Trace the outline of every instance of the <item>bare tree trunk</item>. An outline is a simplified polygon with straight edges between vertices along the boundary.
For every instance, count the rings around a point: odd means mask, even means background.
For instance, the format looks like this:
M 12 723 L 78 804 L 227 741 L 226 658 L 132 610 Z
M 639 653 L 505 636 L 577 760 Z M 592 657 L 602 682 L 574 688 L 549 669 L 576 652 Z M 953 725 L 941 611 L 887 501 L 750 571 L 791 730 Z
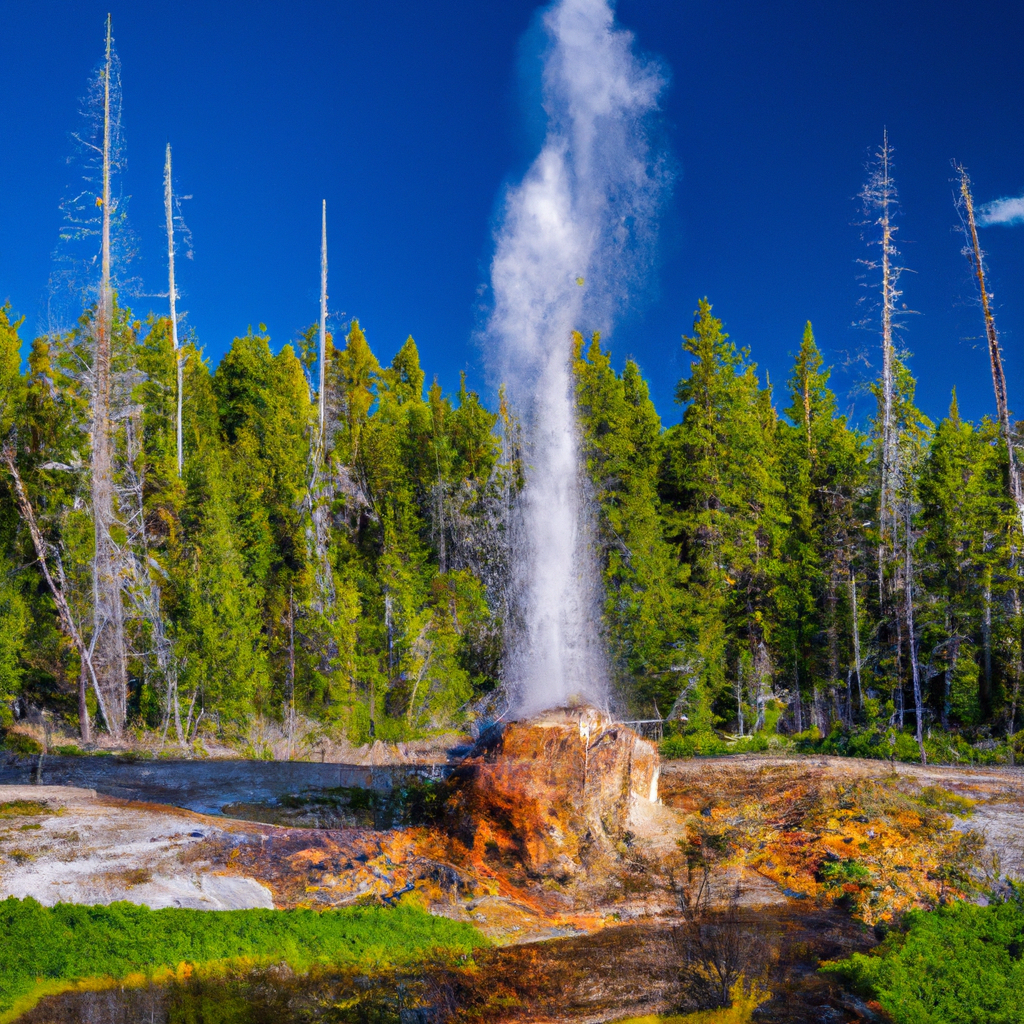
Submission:
M 87 673 L 92 684 L 104 722 L 110 730 L 108 713 L 105 698 L 95 671 L 92 648 L 85 645 L 82 633 L 75 622 L 64 592 L 63 575 L 58 566 L 59 578 L 55 579 L 50 569 L 47 557 L 47 549 L 15 461 L 13 448 L 8 444 L 2 451 L 2 459 L 12 478 L 15 488 L 15 497 L 21 514 L 28 526 L 43 575 L 57 608 L 59 623 L 79 654 L 81 670 Z M 80 724 L 83 740 L 88 742 L 88 716 Z M 80 691 L 80 710 L 85 702 Z
M 923 702 L 914 626 L 913 594 L 912 526 L 908 499 L 905 509 L 905 565 L 904 569 L 905 611 L 908 636 L 908 646 L 915 706 L 916 736 L 922 764 L 926 763 L 926 753 L 923 740 Z
M 1024 528 L 1024 495 L 1019 466 L 1016 459 L 1008 409 L 1007 386 L 1001 358 L 1001 353 L 991 305 L 991 297 L 987 291 L 983 257 L 979 242 L 969 178 L 965 169 L 959 165 L 962 205 L 966 216 L 971 245 L 966 251 L 970 257 L 978 284 L 985 324 L 1000 429 L 1007 447 L 1009 470 L 1008 482 L 1010 499 L 1015 505 L 1022 528 Z
M 183 449 L 182 426 L 183 394 L 183 371 L 182 356 L 179 346 L 176 306 L 175 261 L 172 178 L 171 169 L 171 147 L 168 143 L 166 150 L 164 187 L 165 211 L 168 247 L 169 298 L 171 333 L 176 369 L 176 448 L 177 472 L 179 479 L 183 472 Z
M 880 191 L 877 202 L 881 212 L 880 223 L 882 234 L 882 311 L 882 450 L 880 463 L 879 574 L 880 602 L 884 609 L 885 593 L 885 548 L 888 539 L 895 554 L 894 483 L 895 442 L 893 418 L 894 377 L 893 372 L 893 314 L 896 295 L 892 258 L 895 254 L 890 208 L 895 201 L 895 188 L 890 171 L 891 152 L 886 130 L 883 137 L 883 146 L 880 153 L 881 167 Z
M 328 269 L 327 250 L 326 202 L 323 199 L 322 214 L 321 270 L 319 345 L 319 445 L 321 453 L 325 450 L 326 414 L 326 331 L 327 309 L 327 273 Z
M 737 704 L 738 728 L 738 733 L 741 738 L 744 736 L 743 693 L 743 664 L 742 659 L 737 666 L 737 672 L 734 687 L 734 693 Z
M 122 596 L 116 554 L 111 534 L 115 519 L 110 405 L 111 401 L 113 297 L 111 283 L 110 233 L 111 169 L 110 81 L 112 61 L 111 23 L 108 15 L 104 85 L 104 118 L 103 137 L 101 278 L 99 304 L 94 330 L 95 341 L 92 434 L 92 506 L 94 526 L 93 586 L 94 608 L 93 645 L 95 667 L 107 699 L 106 724 L 112 736 L 120 738 L 125 721 L 127 688 L 127 669 Z
M 852 634 L 854 653 L 854 662 L 857 684 L 859 706 L 863 710 L 863 699 L 861 665 L 861 656 L 859 630 L 859 622 L 856 578 L 855 573 L 851 568 L 850 581 L 851 611 L 852 625 Z
M 310 447 L 309 456 L 307 499 L 311 525 L 307 532 L 307 549 L 316 566 L 315 576 L 316 590 L 312 603 L 317 612 L 328 613 L 333 608 L 336 598 L 334 578 L 329 554 L 331 519 L 329 508 L 330 474 L 325 470 L 328 425 L 327 418 L 327 258 L 326 201 L 323 201 L 322 212 L 320 306 L 318 358 L 318 417 L 315 441 Z
M 828 641 L 830 684 L 833 688 L 838 685 L 839 675 L 839 656 L 837 610 L 837 585 L 835 568 L 834 563 L 829 572 L 826 600 L 829 618 L 826 632 Z
M 78 692 L 78 703 L 81 741 L 86 744 L 91 743 L 91 724 L 88 710 L 87 695 L 89 681 L 88 676 L 88 669 L 84 660 L 80 659 L 79 683 Z
M 982 628 L 983 650 L 983 676 L 985 687 L 985 700 L 988 705 L 991 701 L 992 671 L 992 608 L 991 569 L 986 569 L 983 593 L 983 611 Z
M 294 621 L 295 613 L 293 592 L 290 587 L 289 596 L 289 658 L 288 687 L 288 706 L 287 710 L 288 718 L 287 730 L 288 742 L 288 760 L 292 757 L 295 712 L 295 655 L 294 632 Z
M 803 732 L 803 724 L 802 703 L 800 690 L 799 669 L 799 662 L 794 651 L 794 676 L 795 698 L 795 726 L 797 734 Z

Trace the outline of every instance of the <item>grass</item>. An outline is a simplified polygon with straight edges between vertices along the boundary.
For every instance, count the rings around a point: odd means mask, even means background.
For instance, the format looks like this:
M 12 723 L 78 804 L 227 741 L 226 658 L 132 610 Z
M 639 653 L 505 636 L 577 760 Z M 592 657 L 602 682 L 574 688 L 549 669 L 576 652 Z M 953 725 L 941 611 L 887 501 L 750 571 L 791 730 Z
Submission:
M 0 819 L 49 814 L 53 813 L 46 803 L 37 801 L 20 799 L 3 803 L 0 803 Z
M 0 1024 L 13 1021 L 45 995 L 86 985 L 102 984 L 102 979 L 159 978 L 181 972 L 182 965 L 286 963 L 295 972 L 304 973 L 315 967 L 355 967 L 372 970 L 414 963 L 437 951 L 463 956 L 487 942 L 472 926 L 431 916 L 413 905 L 325 910 L 267 910 L 205 911 L 176 908 L 156 910 L 124 902 L 103 906 L 58 905 L 46 908 L 33 899 L 8 899 L 0 904 Z

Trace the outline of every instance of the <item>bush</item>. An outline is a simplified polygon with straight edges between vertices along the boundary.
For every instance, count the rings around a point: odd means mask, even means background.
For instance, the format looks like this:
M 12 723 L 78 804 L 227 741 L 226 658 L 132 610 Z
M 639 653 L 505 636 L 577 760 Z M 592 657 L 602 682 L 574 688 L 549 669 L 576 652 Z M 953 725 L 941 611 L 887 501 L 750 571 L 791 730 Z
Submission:
M 669 760 L 695 756 L 712 756 L 725 754 L 730 752 L 730 747 L 713 732 L 696 732 L 678 736 L 672 736 L 660 742 L 659 749 L 662 757 Z
M 71 744 L 61 745 L 55 747 L 53 752 L 58 755 L 65 756 L 86 756 L 88 753 L 76 744 L 72 743 Z
M 981 721 L 982 715 L 979 694 L 979 667 L 973 656 L 973 649 L 965 646 L 961 651 L 951 676 L 948 701 L 950 717 L 964 726 L 972 726 Z
M 284 961 L 301 973 L 316 965 L 381 967 L 412 962 L 438 949 L 460 956 L 487 942 L 472 926 L 433 916 L 413 906 L 350 908 L 319 912 L 301 909 L 287 911 L 265 910 L 209 911 L 174 908 L 155 910 L 121 901 L 104 907 L 61 904 L 46 908 L 34 900 L 9 898 L 0 904 L 0 1018 L 16 1004 L 23 1013 L 38 982 L 52 992 L 54 982 L 97 977 L 122 978 L 137 971 L 149 976 L 185 963 L 198 964 L 245 958 Z
M 966 903 L 954 903 L 930 912 L 914 912 L 906 916 L 901 931 L 891 932 L 872 954 L 854 954 L 848 959 L 822 964 L 821 971 L 840 978 L 865 998 L 877 1000 L 896 1024 L 1007 1024 L 1024 1020 L 1024 912 L 1019 895 L 1007 902 L 983 907 Z
M 22 755 L 37 755 L 42 753 L 42 747 L 35 739 L 28 735 L 17 731 L 6 730 L 3 735 L 2 744 L 3 748 L 11 752 Z

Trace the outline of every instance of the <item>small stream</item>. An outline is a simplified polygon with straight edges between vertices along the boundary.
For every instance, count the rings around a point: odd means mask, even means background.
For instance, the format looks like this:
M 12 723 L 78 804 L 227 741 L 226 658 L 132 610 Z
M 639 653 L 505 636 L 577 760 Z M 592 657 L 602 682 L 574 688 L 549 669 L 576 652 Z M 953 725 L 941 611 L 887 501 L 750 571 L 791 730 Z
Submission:
M 221 814 L 233 806 L 273 806 L 296 796 L 329 792 L 362 791 L 385 794 L 419 783 L 438 781 L 448 774 L 448 765 L 365 766 L 335 763 L 230 759 L 150 759 L 120 756 L 18 755 L 0 751 L 0 785 L 61 785 L 93 789 L 99 794 L 135 801 L 165 804 L 205 814 Z
M 426 1009 L 427 985 L 424 977 L 395 977 L 373 980 L 366 977 L 332 976 L 296 978 L 286 971 L 268 970 L 235 980 L 198 980 L 137 988 L 112 988 L 97 992 L 73 992 L 44 999 L 38 1006 L 18 1019 L 18 1024 L 305 1024 L 309 1022 L 360 1024 L 425 1024 L 430 1015 Z

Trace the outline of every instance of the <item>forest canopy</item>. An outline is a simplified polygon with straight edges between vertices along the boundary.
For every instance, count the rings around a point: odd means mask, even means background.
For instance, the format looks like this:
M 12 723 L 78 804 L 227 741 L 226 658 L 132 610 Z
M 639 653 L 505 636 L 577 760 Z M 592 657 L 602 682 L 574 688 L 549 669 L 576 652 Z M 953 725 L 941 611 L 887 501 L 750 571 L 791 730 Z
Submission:
M 721 734 L 815 736 L 851 752 L 917 756 L 909 728 L 919 705 L 926 730 L 943 731 L 948 749 L 1014 734 L 1020 685 L 1019 522 L 1007 489 L 1007 451 L 995 421 L 965 422 L 952 394 L 948 416 L 934 425 L 916 408 L 910 367 L 896 359 L 893 425 L 900 460 L 891 537 L 879 531 L 881 413 L 862 431 L 842 416 L 809 323 L 787 381 L 776 394 L 703 299 L 683 343 L 690 367 L 676 389 L 681 413 L 666 430 L 635 362 L 616 370 L 599 337 L 575 336 L 571 353 L 582 451 L 592 488 L 605 597 L 604 626 L 619 704 L 632 717 L 673 717 L 690 750 L 710 749 Z M 411 338 L 383 365 L 355 320 L 338 348 L 328 337 L 325 372 L 325 433 L 320 441 L 312 344 L 274 348 L 262 327 L 245 332 L 214 370 L 193 342 L 182 348 L 184 466 L 179 479 L 175 459 L 175 358 L 167 318 L 138 319 L 115 304 L 112 331 L 116 407 L 111 421 L 117 523 L 113 532 L 123 604 L 126 670 L 125 723 L 193 743 L 207 731 L 230 740 L 254 716 L 281 719 L 295 711 L 361 742 L 371 736 L 401 739 L 464 724 L 500 683 L 509 615 L 509 530 L 523 476 L 520 430 L 504 400 L 492 411 L 464 383 L 453 396 L 430 383 Z M 72 726 L 109 727 L 54 596 L 59 589 L 72 622 L 88 635 L 95 552 L 89 502 L 90 453 L 89 374 L 95 308 L 71 332 L 35 339 L 22 368 L 20 323 L 6 306 L 0 313 L 4 470 L 0 484 L 0 677 L 4 714 L 45 707 Z

